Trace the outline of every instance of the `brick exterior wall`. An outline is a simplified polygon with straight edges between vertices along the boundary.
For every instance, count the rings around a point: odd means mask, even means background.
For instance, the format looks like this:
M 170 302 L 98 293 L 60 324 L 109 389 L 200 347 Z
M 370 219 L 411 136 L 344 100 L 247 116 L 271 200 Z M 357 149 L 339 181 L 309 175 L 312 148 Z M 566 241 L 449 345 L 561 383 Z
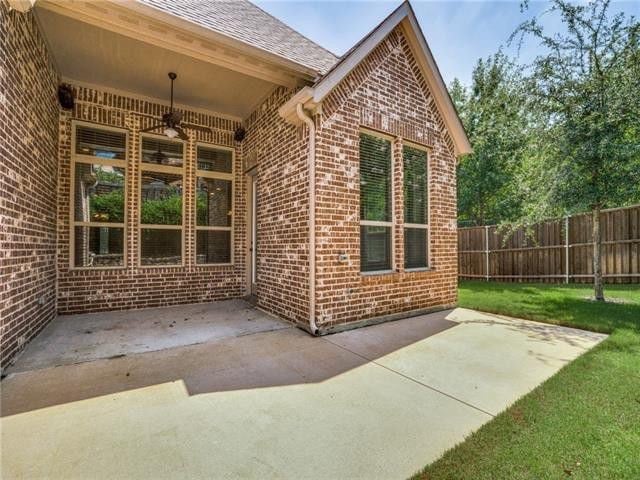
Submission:
M 210 127 L 213 133 L 188 130 L 189 140 L 185 145 L 185 170 L 183 196 L 184 239 L 183 266 L 140 266 L 139 242 L 140 172 L 140 130 L 151 126 L 154 121 L 141 115 L 161 116 L 168 106 L 137 98 L 73 85 L 76 102 L 74 110 L 60 112 L 59 126 L 58 251 L 57 261 L 58 275 L 58 312 L 62 314 L 153 307 L 191 303 L 199 303 L 243 296 L 246 288 L 246 181 L 243 171 L 242 145 L 234 141 L 233 134 L 240 122 L 198 112 L 183 111 L 183 121 Z M 99 125 L 121 128 L 128 130 L 126 194 L 126 267 L 114 269 L 70 269 L 70 177 L 73 120 L 95 123 Z M 234 194 L 233 264 L 228 266 L 197 265 L 195 261 L 195 214 L 196 146 L 197 142 L 234 148 Z
M 254 165 L 257 172 L 257 302 L 262 309 L 301 325 L 308 324 L 309 296 L 307 128 L 288 125 L 276 110 L 290 98 L 295 90 L 279 87 L 242 123 L 248 134 L 243 142 L 234 142 L 233 135 L 240 122 L 201 112 L 184 111 L 184 121 L 211 127 L 213 134 L 192 131 L 185 147 L 183 266 L 140 266 L 139 244 L 140 132 L 154 121 L 142 115 L 161 116 L 167 106 L 132 96 L 74 85 L 76 104 L 73 111 L 59 111 L 55 96 L 57 79 L 31 16 L 9 12 L 4 0 L 0 0 L 2 23 L 2 102 L 12 108 L 1 110 L 1 131 L 10 133 L 6 142 L 0 142 L 3 228 L 2 303 L 3 361 L 14 355 L 23 339 L 27 340 L 58 312 L 63 314 L 195 303 L 244 296 L 247 292 L 248 264 L 248 178 L 245 172 Z M 316 320 L 323 331 L 352 322 L 390 314 L 453 305 L 457 298 L 457 264 L 455 160 L 452 141 L 401 29 L 396 29 L 324 100 L 322 112 L 315 117 L 317 129 L 316 183 L 317 289 Z M 126 129 L 128 137 L 127 149 L 125 267 L 114 269 L 78 269 L 70 267 L 72 128 L 75 120 Z M 394 272 L 378 275 L 360 274 L 360 232 L 359 131 L 364 127 L 393 137 L 394 232 Z M 234 148 L 233 264 L 228 266 L 196 265 L 195 257 L 196 142 Z M 403 252 L 402 145 L 407 140 L 429 148 L 430 267 L 428 271 L 405 272 Z M 6 68 L 23 64 L 24 69 Z M 346 252 L 347 262 L 338 260 Z
M 309 200 L 307 159 L 308 155 L 308 132 L 306 128 L 297 128 L 285 122 L 278 114 L 277 109 L 288 100 L 294 91 L 279 88 L 245 121 L 248 136 L 243 146 L 247 156 L 257 162 L 258 185 L 257 200 L 257 237 L 256 296 L 260 307 L 282 318 L 304 325 L 308 320 L 309 297 L 308 292 L 308 216 Z
M 32 13 L 25 14 L 10 10 L 6 0 L 0 0 L 0 253 L 0 368 L 6 367 L 15 354 L 55 316 L 56 304 L 56 273 L 55 269 L 57 158 L 57 126 L 58 110 L 56 92 L 58 79 Z
M 452 142 L 402 31 L 398 27 L 353 71 L 325 98 L 317 136 L 317 286 L 316 321 L 321 329 L 327 329 L 350 322 L 401 312 L 448 306 L 457 302 L 456 178 L 455 173 L 456 163 Z M 360 222 L 359 133 L 361 126 L 393 136 L 394 246 L 393 274 L 362 275 L 360 271 Z M 405 273 L 403 250 L 402 143 L 406 140 L 429 147 L 430 270 Z M 349 255 L 346 263 L 337 260 L 342 253 Z

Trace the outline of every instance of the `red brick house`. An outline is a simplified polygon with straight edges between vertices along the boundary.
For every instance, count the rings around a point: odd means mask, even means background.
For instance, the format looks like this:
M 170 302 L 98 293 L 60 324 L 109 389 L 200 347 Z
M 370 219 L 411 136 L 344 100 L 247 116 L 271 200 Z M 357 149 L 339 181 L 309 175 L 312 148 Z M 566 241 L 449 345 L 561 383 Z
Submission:
M 53 0 L 0 0 L 0 166 L 2 363 L 6 364 L 54 315 L 204 302 L 252 295 L 258 306 L 317 335 L 451 306 L 457 301 L 456 158 L 471 148 L 410 5 L 404 3 L 340 59 L 250 3 L 153 0 L 134 2 L 72 2 Z M 174 114 L 161 119 L 170 109 L 168 72 L 176 72 Z

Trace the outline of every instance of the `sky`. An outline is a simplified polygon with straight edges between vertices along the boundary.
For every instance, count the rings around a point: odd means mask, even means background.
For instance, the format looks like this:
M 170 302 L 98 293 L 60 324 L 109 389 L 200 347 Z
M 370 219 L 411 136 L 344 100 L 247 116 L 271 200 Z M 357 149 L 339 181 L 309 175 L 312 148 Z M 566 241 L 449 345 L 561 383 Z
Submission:
M 502 44 L 506 53 L 516 57 L 520 63 L 529 63 L 541 49 L 533 40 L 528 41 L 519 52 L 515 44 L 510 47 L 506 45 L 510 35 L 522 21 L 544 12 L 548 4 L 542 1 L 532 2 L 529 9 L 523 13 L 520 9 L 520 0 L 484 1 L 467 1 L 451 0 L 427 1 L 411 0 L 414 10 L 446 83 L 449 84 L 456 77 L 466 84 L 470 85 L 472 69 L 478 58 L 484 58 L 496 52 Z M 332 1 L 284 0 L 253 0 L 257 5 L 314 41 L 340 56 L 375 27 L 400 4 L 400 0 L 391 1 L 343 0 Z M 640 0 L 613 2 L 612 11 L 623 11 L 628 15 L 640 16 Z M 560 28 L 560 24 L 547 15 L 546 26 L 552 30 Z

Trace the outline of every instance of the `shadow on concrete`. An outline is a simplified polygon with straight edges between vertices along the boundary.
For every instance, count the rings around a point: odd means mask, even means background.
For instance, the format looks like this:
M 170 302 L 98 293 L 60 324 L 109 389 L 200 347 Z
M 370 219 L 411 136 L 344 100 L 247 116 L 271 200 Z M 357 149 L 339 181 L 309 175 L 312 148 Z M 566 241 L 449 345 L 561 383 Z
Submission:
M 171 348 L 145 353 L 139 353 L 11 374 L 1 383 L 1 415 L 5 417 L 30 411 L 175 381 L 183 381 L 190 395 L 321 382 L 458 325 L 445 317 L 452 311 L 443 311 L 323 337 L 315 338 L 296 328 L 285 328 L 211 340 L 204 343 Z M 358 354 L 348 349 L 351 343 L 360 345 Z

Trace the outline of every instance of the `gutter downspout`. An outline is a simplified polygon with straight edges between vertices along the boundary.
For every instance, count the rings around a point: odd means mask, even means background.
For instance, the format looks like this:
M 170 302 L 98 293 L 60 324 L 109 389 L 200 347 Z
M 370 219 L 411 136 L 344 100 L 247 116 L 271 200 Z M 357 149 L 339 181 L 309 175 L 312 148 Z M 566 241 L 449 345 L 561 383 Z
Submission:
M 316 242 L 315 195 L 316 174 L 315 157 L 315 134 L 316 132 L 314 120 L 305 112 L 302 103 L 296 103 L 296 113 L 299 119 L 308 126 L 309 132 L 308 166 L 309 184 L 309 329 L 311 334 L 318 335 L 318 329 L 315 318 L 315 308 L 316 264 L 315 259 Z

